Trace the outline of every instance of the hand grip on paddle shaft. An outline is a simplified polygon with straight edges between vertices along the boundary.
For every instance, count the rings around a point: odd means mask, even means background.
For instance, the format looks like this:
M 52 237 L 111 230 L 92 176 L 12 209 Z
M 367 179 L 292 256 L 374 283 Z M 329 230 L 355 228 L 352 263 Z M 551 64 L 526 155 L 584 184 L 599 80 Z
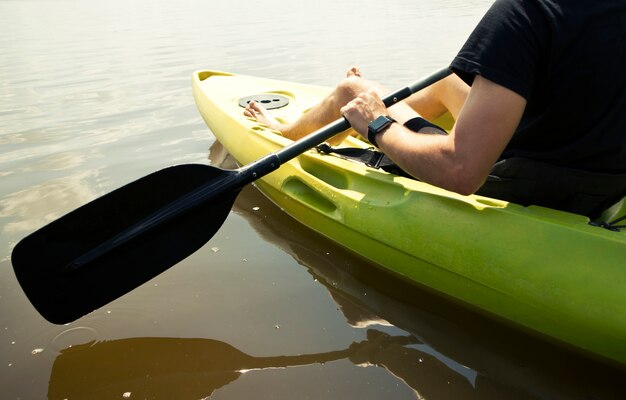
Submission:
M 205 244 L 219 229 L 228 215 L 239 192 L 244 186 L 270 173 L 286 162 L 350 127 L 346 119 L 342 118 L 280 150 L 236 170 L 227 170 L 199 164 L 187 164 L 169 167 L 146 176 L 90 202 L 43 227 L 20 241 L 12 251 L 12 263 L 17 279 L 34 307 L 49 321 L 60 324 L 68 323 L 94 310 L 127 293 L 189 256 Z M 382 99 L 388 107 L 450 74 L 450 70 L 445 68 Z
M 323 142 L 340 133 L 350 128 L 349 122 L 344 118 L 340 118 L 334 122 L 310 134 L 275 153 L 282 164 Z M 384 97 L 382 100 L 387 108 L 399 102 L 404 100 L 413 94 L 443 79 L 451 74 L 451 70 L 445 67 L 432 74 L 427 77 L 417 81 L 410 85 L 397 90 Z

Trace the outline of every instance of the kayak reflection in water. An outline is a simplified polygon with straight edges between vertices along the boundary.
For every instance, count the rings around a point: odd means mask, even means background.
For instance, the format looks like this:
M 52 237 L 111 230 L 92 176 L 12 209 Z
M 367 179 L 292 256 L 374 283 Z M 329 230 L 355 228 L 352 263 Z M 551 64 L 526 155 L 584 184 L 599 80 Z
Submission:
M 120 398 L 124 393 L 133 398 L 162 398 L 195 399 L 210 397 L 212 393 L 234 381 L 243 374 L 253 370 L 274 369 L 301 366 L 347 359 L 357 365 L 367 366 L 374 365 L 383 367 L 402 380 L 422 396 L 437 395 L 431 398 L 466 398 L 475 396 L 477 390 L 466 377 L 456 373 L 434 357 L 415 348 L 420 342 L 413 336 L 393 336 L 374 330 L 367 330 L 367 340 L 352 343 L 347 349 L 322 353 L 291 356 L 255 357 L 244 353 L 224 342 L 208 339 L 165 338 L 133 338 L 82 344 L 63 350 L 54 362 L 49 385 L 48 399 L 69 399 L 78 398 L 101 399 Z M 494 386 L 487 385 L 490 393 L 494 393 Z

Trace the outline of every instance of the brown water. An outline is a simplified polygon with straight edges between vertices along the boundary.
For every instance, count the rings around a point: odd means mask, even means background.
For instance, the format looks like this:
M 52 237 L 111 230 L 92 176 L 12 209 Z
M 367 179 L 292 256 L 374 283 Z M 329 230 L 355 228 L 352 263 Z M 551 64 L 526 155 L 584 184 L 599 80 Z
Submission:
M 15 279 L 10 260 L 11 248 L 25 235 L 73 208 L 145 174 L 176 163 L 224 163 L 224 154 L 200 118 L 191 97 L 190 78 L 193 70 L 205 68 L 326 85 L 334 84 L 351 64 L 359 65 L 367 75 L 393 88 L 410 82 L 446 64 L 491 2 L 487 0 L 360 1 L 179 1 L 0 1 L 0 399 L 111 399 L 120 398 L 201 399 L 423 399 L 623 399 L 626 387 L 623 372 L 490 320 L 376 271 L 372 265 L 294 222 L 250 186 L 242 193 L 224 226 L 208 244 L 186 260 L 127 295 L 65 327 L 49 324 L 32 308 Z

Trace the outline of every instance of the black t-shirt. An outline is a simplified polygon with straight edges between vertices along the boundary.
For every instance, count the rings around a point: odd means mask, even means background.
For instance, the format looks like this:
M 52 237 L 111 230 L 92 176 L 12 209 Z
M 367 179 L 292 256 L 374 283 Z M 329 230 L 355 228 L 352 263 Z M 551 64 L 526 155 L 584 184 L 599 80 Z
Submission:
M 500 158 L 525 157 L 567 167 L 599 172 L 626 173 L 626 0 L 496 0 L 451 64 L 452 70 L 471 86 L 475 75 L 480 75 L 521 95 L 528 101 L 519 127 Z

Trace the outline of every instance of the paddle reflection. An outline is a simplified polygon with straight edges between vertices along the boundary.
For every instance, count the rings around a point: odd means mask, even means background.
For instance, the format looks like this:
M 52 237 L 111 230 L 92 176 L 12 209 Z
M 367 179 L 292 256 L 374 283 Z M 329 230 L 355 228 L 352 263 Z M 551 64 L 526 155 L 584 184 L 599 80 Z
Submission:
M 74 398 L 107 399 L 124 397 L 141 398 L 159 398 L 196 399 L 209 397 L 215 391 L 231 383 L 243 374 L 252 370 L 274 369 L 301 366 L 347 359 L 358 365 L 376 365 L 384 367 L 411 386 L 422 395 L 431 394 L 439 398 L 464 398 L 474 389 L 471 381 L 453 372 L 430 355 L 414 347 L 421 343 L 413 336 L 391 336 L 376 330 L 369 329 L 366 340 L 353 343 L 346 349 L 322 353 L 290 356 L 256 357 L 247 354 L 224 342 L 208 339 L 162 338 L 133 338 L 83 344 L 64 349 L 54 362 L 51 375 L 48 395 L 48 399 L 70 399 Z

